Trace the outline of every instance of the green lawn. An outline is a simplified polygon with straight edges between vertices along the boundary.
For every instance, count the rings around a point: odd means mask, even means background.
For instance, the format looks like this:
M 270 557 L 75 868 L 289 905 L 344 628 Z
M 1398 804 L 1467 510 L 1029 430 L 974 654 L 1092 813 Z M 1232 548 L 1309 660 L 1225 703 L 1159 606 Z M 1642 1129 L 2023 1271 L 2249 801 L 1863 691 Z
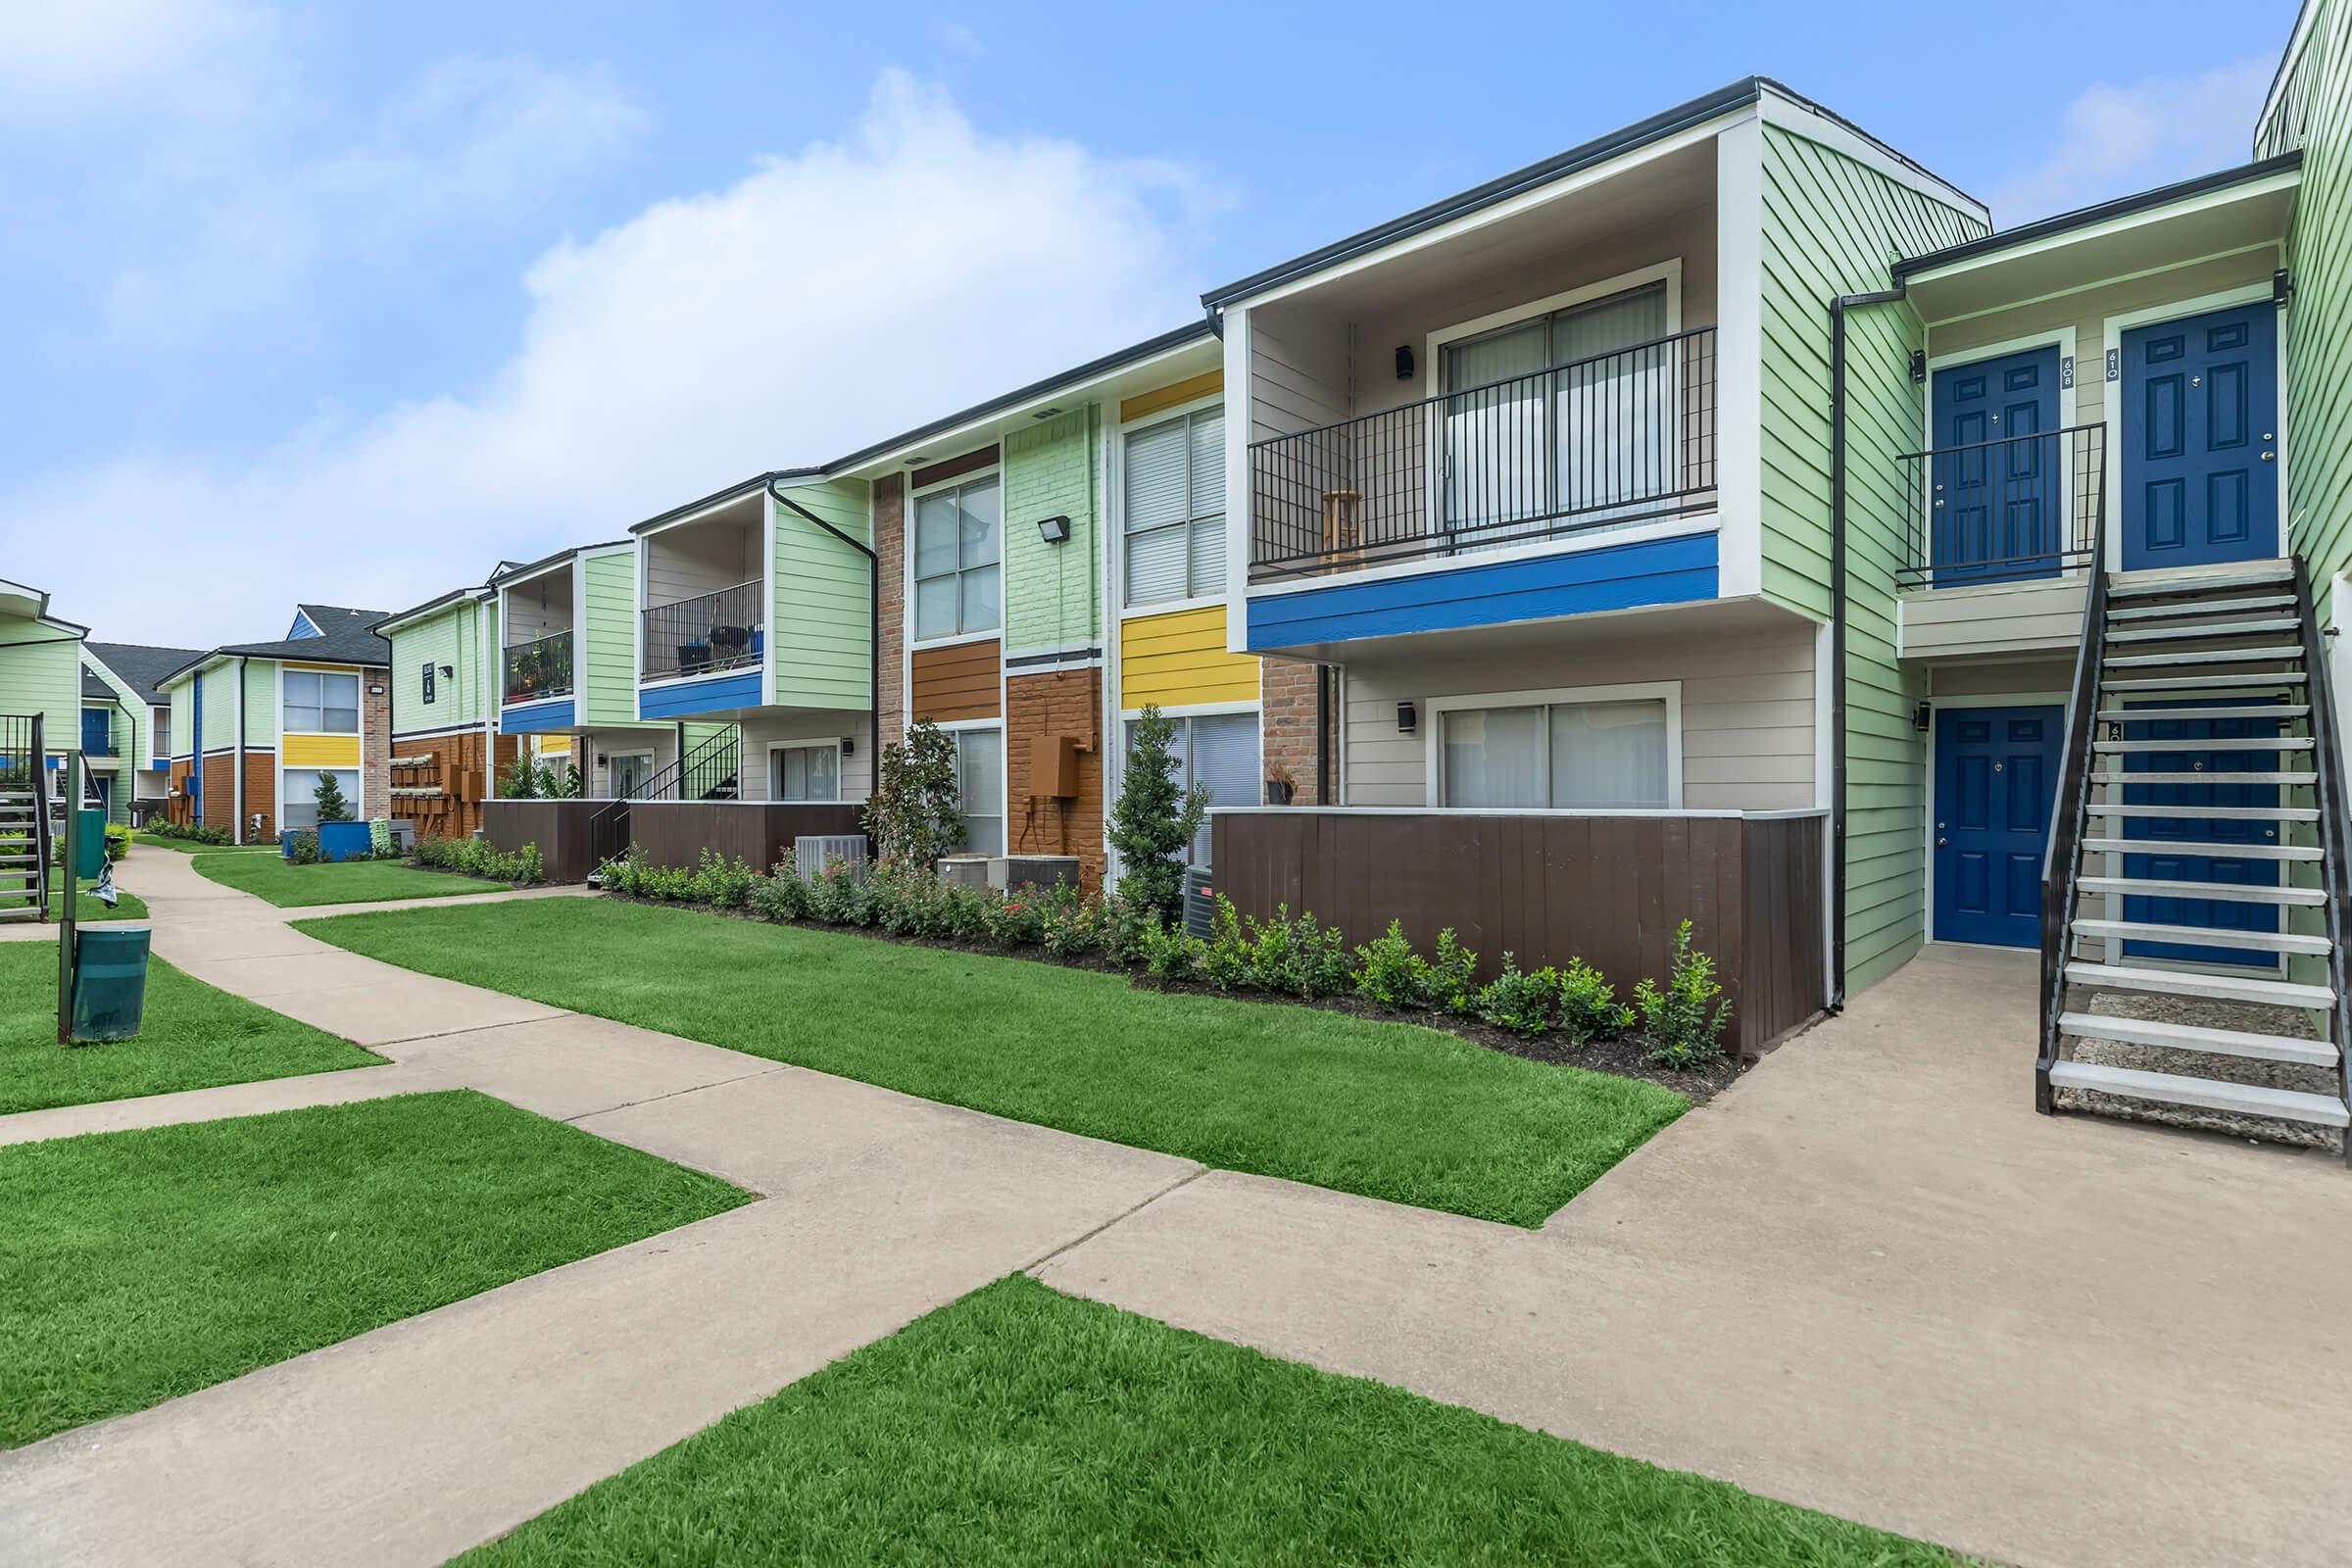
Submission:
M 147 919 L 149 911 L 142 902 L 134 895 L 118 887 L 118 904 L 112 911 L 88 893 L 91 882 L 84 881 L 75 903 L 75 919 L 83 923 Z M 50 915 L 53 920 L 62 916 L 63 888 L 52 888 L 49 897 Z
M 300 865 L 285 861 L 280 855 L 201 854 L 191 862 L 198 873 L 218 883 L 253 895 L 281 907 L 464 896 L 507 890 L 508 883 L 415 868 L 396 861 L 356 861 Z
M 144 831 L 133 831 L 132 838 L 133 844 L 172 850 L 184 854 L 212 854 L 268 852 L 273 854 L 277 853 L 275 846 L 242 846 L 209 845 L 190 840 L 171 838 Z
M 726 1184 L 466 1090 L 0 1148 L 0 1446 L 12 1446 L 103 1417 L 139 1409 L 495 1287 L 739 1205 L 748 1196 Z
M 560 899 L 346 916 L 303 924 L 309 934 L 395 964 L 1026 1121 L 1248 1171 L 1518 1224 L 1536 1225 L 1687 1107 L 1683 1097 L 1645 1082 L 1529 1062 L 1418 1025 L 1368 1021 L 1334 1012 L 1133 989 L 1122 976 L 604 900 Z
M 869 1562 L 904 1563 L 1534 1563 L 1889 1568 L 1953 1562 L 1938 1548 L 1555 1438 L 1369 1381 L 1332 1375 L 1054 1292 L 1017 1275 L 940 1310 L 594 1487 L 462 1559 L 468 1565 Z
M 52 943 L 0 943 L 0 1114 L 100 1102 L 372 1064 L 383 1059 L 357 1046 L 197 981 L 158 958 L 150 958 L 141 1034 L 127 1040 L 61 1048 L 55 1041 L 56 945 Z

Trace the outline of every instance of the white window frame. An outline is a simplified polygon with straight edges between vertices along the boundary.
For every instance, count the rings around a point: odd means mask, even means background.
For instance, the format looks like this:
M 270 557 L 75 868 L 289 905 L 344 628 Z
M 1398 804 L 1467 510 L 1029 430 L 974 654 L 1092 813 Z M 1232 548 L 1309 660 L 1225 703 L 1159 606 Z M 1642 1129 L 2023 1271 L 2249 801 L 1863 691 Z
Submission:
M 1451 710 L 1578 704 L 1663 700 L 1666 706 L 1667 753 L 1666 760 L 1667 799 L 1662 808 L 1623 808 L 1628 812 L 1682 808 L 1684 800 L 1684 754 L 1681 681 L 1669 681 L 1453 695 L 1418 700 L 1419 725 L 1424 733 L 1426 774 L 1425 797 L 1430 808 L 1469 813 L 1492 812 L 1494 808 L 1457 808 L 1443 803 L 1443 714 Z M 1549 798 L 1549 746 L 1544 747 L 1546 802 Z M 1618 809 L 1598 808 L 1546 808 L 1541 809 L 1592 811 Z
M 1241 806 L 1257 807 L 1264 801 L 1266 736 L 1262 701 L 1244 701 L 1160 707 L 1161 717 L 1176 723 L 1196 718 L 1247 715 L 1257 719 L 1258 746 L 1256 762 L 1257 786 L 1250 799 Z M 1142 717 L 1142 708 L 1121 709 L 1116 729 L 1115 763 L 1111 778 L 1106 784 L 1107 799 L 1115 801 L 1117 788 L 1123 787 L 1125 766 L 1130 748 L 1129 727 Z M 1185 742 L 1186 767 L 1190 766 L 1191 750 L 1188 732 Z M 1213 809 L 1233 809 L 1242 808 L 1221 805 Z
M 1684 330 L 1682 304 L 1683 258 L 1678 254 L 1661 262 L 1464 321 L 1437 328 L 1425 333 L 1423 361 L 1426 398 L 1444 396 L 1442 349 L 1449 344 L 1661 281 L 1665 283 L 1668 335 Z
M 1190 421 L 1212 411 L 1220 424 L 1225 422 L 1224 394 L 1220 391 L 1118 424 L 1115 434 L 1116 463 L 1107 482 L 1117 542 L 1113 585 L 1121 619 L 1178 612 L 1186 610 L 1227 603 L 1226 589 L 1204 594 L 1192 592 L 1170 599 L 1139 603 L 1131 602 L 1127 579 L 1129 532 L 1125 490 L 1128 441 L 1162 425 Z M 1217 477 L 1221 509 L 1216 514 L 1224 531 L 1217 550 L 1230 584 L 1230 545 L 1233 522 L 1232 498 L 1226 492 L 1231 465 L 1221 466 Z M 1187 534 L 1187 585 L 1190 590 L 1193 560 L 1189 531 L 1202 519 L 1188 514 L 1181 522 L 1158 524 L 1152 532 L 1183 528 Z M 1187 444 L 1187 503 L 1190 507 L 1190 448 Z
M 362 671 L 304 668 L 291 668 L 281 662 L 278 668 L 277 690 L 278 721 L 281 734 L 323 735 L 361 735 L 366 723 L 366 682 Z M 297 727 L 287 720 L 290 709 L 287 681 L 292 676 L 312 676 L 322 682 L 332 678 L 350 679 L 354 688 L 354 724 L 350 730 Z M 328 705 L 321 701 L 311 709 L 320 715 L 320 724 Z M 325 694 L 322 684 L 319 695 L 323 698 Z
M 1008 525 L 1004 507 L 1005 477 L 1002 461 L 916 489 L 910 487 L 906 497 L 904 520 L 904 599 L 906 645 L 909 652 L 1004 638 L 1009 600 Z M 997 483 L 999 498 L 999 602 L 995 628 L 924 638 L 916 638 L 918 582 L 916 567 L 918 533 L 918 504 L 921 499 L 992 479 Z M 964 568 L 959 565 L 956 574 L 959 584 Z
M 1008 744 L 1004 738 L 1007 727 L 1003 715 L 984 718 L 935 722 L 935 727 L 945 733 L 955 735 L 970 731 L 994 731 L 999 734 L 1001 751 L 1000 783 L 997 816 L 1004 824 L 1006 848 L 994 854 L 1010 854 L 1009 821 L 1009 757 L 1002 750 Z M 952 853 L 958 854 L 986 853 L 973 851 L 968 843 Z M 973 812 L 966 809 L 961 815 L 987 815 L 987 812 Z M 959 803 L 961 798 L 959 774 Z
M 841 800 L 843 762 L 840 740 L 836 739 L 804 739 L 771 741 L 767 746 L 766 800 L 786 804 L 839 804 Z M 835 793 L 824 801 L 789 802 L 776 793 L 776 754 L 794 750 L 805 751 L 831 751 L 834 755 L 833 774 L 835 782 Z
M 366 820 L 362 797 L 364 786 L 364 770 L 355 764 L 311 765 L 282 766 L 278 771 L 275 824 L 280 831 L 290 827 L 300 830 L 316 829 L 317 823 L 290 823 L 287 818 L 288 798 L 296 793 L 288 789 L 287 779 L 295 774 L 318 775 L 328 773 L 348 775 L 353 781 L 344 794 L 356 820 Z M 315 781 L 312 787 L 299 792 L 299 798 L 307 808 L 315 808 Z

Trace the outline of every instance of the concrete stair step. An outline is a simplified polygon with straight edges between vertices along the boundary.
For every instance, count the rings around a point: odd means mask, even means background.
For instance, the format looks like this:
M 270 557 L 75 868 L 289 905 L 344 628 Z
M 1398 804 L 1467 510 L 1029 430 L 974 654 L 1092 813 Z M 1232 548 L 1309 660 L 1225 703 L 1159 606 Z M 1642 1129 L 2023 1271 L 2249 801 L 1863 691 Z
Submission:
M 2325 956 L 2332 950 L 2327 937 L 2287 933 L 2247 931 L 2149 922 L 2077 916 L 2072 929 L 2080 937 L 2176 943 L 2206 947 L 2317 956 Z
M 2237 620 L 2204 622 L 2181 626 L 2132 627 L 2108 631 L 2108 643 L 2130 643 L 2195 640 L 2251 636 L 2276 632 L 2293 632 L 2300 628 L 2299 617 L 2261 616 Z
M 2103 669 L 2132 668 L 2206 663 L 2241 663 L 2282 662 L 2301 659 L 2301 645 L 2273 645 L 2244 648 L 2110 656 L 2103 660 Z
M 2320 818 L 2318 808 L 2158 806 L 2112 802 L 2092 802 L 2087 812 L 2092 816 L 2183 819 L 2221 819 L 2312 822 Z
M 2133 622 L 2161 618 L 2290 609 L 2296 604 L 2292 595 L 2269 595 L 2246 598 L 2236 597 L 2209 599 L 2174 604 L 2149 605 L 2110 610 L 2107 617 L 2110 622 Z
M 2256 565 L 2235 565 L 2221 569 L 2194 567 L 2110 573 L 2108 588 L 2109 599 L 2172 595 L 2214 594 L 2228 590 L 2289 582 L 2293 580 L 2292 563 L 2283 561 Z
M 2102 679 L 2101 688 L 2106 691 L 2130 694 L 2163 692 L 2219 693 L 2236 693 L 2248 690 L 2284 690 L 2306 684 L 2306 675 L 2300 671 L 2280 671 L 2269 673 L 2237 674 L 2212 674 L 2193 672 L 2179 676 L 2136 677 L 2126 679 Z
M 2060 1033 L 2079 1038 L 2318 1066 L 2333 1066 L 2337 1059 L 2334 1048 L 2327 1042 L 2261 1033 L 2211 1028 L 2160 1021 L 2119 1018 L 2090 1013 L 2066 1012 L 2060 1016 Z
M 2325 851 L 2319 847 L 2270 844 L 2239 845 L 2197 841 L 2175 841 L 2112 838 L 2086 838 L 2082 846 L 2086 852 L 2151 855 L 2183 855 L 2234 859 L 2319 861 L 2325 858 Z
M 2265 784 L 2298 787 L 2314 786 L 2317 782 L 2317 772 L 2276 771 L 2253 771 L 2239 772 L 2203 770 L 2190 771 L 2094 772 L 2088 776 L 2097 785 Z
M 2093 741 L 2093 751 L 2098 754 L 2115 755 L 2217 751 L 2239 752 L 2309 752 L 2315 749 L 2315 740 L 2308 736 L 2277 736 L 2201 740 L 2148 740 Z
M 2327 987 L 2229 974 L 2174 969 L 2146 969 L 2070 959 L 2066 966 L 2066 979 L 2072 984 L 2164 996 L 2192 997 L 2330 1011 L 2336 1004 L 2333 993 Z
M 2328 900 L 2325 890 L 2313 888 L 2207 883 L 2150 878 L 2084 875 L 2076 880 L 2078 894 L 2092 894 L 2192 899 L 2238 903 L 2258 903 L 2299 906 L 2324 906 Z
M 2063 1061 L 2053 1064 L 2049 1075 L 2052 1085 L 2200 1108 L 2341 1128 L 2352 1122 L 2344 1102 L 2335 1097 L 2202 1078 L 2087 1063 Z
M 2134 721 L 2213 718 L 2269 717 L 2284 720 L 2308 717 L 2310 705 L 2252 704 L 2203 707 L 2166 707 L 2160 710 L 2139 709 L 2102 709 L 2095 713 L 2098 720 L 2125 722 Z

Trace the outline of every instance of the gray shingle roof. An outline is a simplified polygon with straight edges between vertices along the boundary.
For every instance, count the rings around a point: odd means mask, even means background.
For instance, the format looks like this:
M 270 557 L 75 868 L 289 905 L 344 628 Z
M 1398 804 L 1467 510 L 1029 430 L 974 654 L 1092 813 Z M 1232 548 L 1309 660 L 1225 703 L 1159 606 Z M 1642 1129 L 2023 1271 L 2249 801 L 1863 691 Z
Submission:
M 84 650 L 147 702 L 166 705 L 170 701 L 158 688 L 163 679 L 205 654 L 204 650 L 147 645 L 84 642 Z

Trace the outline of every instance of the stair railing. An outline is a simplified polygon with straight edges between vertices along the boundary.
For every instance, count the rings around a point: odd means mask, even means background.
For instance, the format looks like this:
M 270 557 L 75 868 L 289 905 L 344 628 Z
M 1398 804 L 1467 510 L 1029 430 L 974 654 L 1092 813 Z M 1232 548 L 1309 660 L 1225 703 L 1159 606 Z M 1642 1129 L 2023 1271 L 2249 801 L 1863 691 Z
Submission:
M 2034 1107 L 2046 1115 L 2054 1110 L 2050 1074 L 2057 1060 L 2080 871 L 2081 848 L 2094 781 L 2090 765 L 2097 729 L 2106 634 L 2108 587 L 2104 541 L 2104 494 L 2094 501 L 2082 637 L 2066 720 L 2067 750 L 2055 797 L 2052 829 L 2046 850 L 2042 877 L 2039 1043 L 2034 1075 Z
M 717 782 L 736 771 L 737 729 L 727 724 L 668 764 L 649 776 L 637 789 L 619 795 L 591 816 L 588 827 L 589 855 L 600 863 L 622 854 L 629 845 L 629 806 L 636 801 L 705 799 Z M 712 770 L 723 765 L 724 775 Z
M 2347 907 L 2352 907 L 2352 866 L 2347 865 L 2347 798 L 2334 736 L 2335 717 L 2326 641 L 2314 612 L 2307 564 L 2299 554 L 2294 559 L 2294 584 L 2306 679 L 2305 687 L 2319 798 L 2326 936 L 2328 940 L 2328 976 L 2337 1003 L 2329 1014 L 2331 1043 L 2336 1047 L 2337 1096 L 2352 1104 L 2352 1020 L 2347 1020 L 2347 1004 L 2352 1002 L 2352 990 L 2347 989 L 2343 923 Z M 2345 1158 L 2352 1164 L 2352 1137 L 2346 1137 Z

